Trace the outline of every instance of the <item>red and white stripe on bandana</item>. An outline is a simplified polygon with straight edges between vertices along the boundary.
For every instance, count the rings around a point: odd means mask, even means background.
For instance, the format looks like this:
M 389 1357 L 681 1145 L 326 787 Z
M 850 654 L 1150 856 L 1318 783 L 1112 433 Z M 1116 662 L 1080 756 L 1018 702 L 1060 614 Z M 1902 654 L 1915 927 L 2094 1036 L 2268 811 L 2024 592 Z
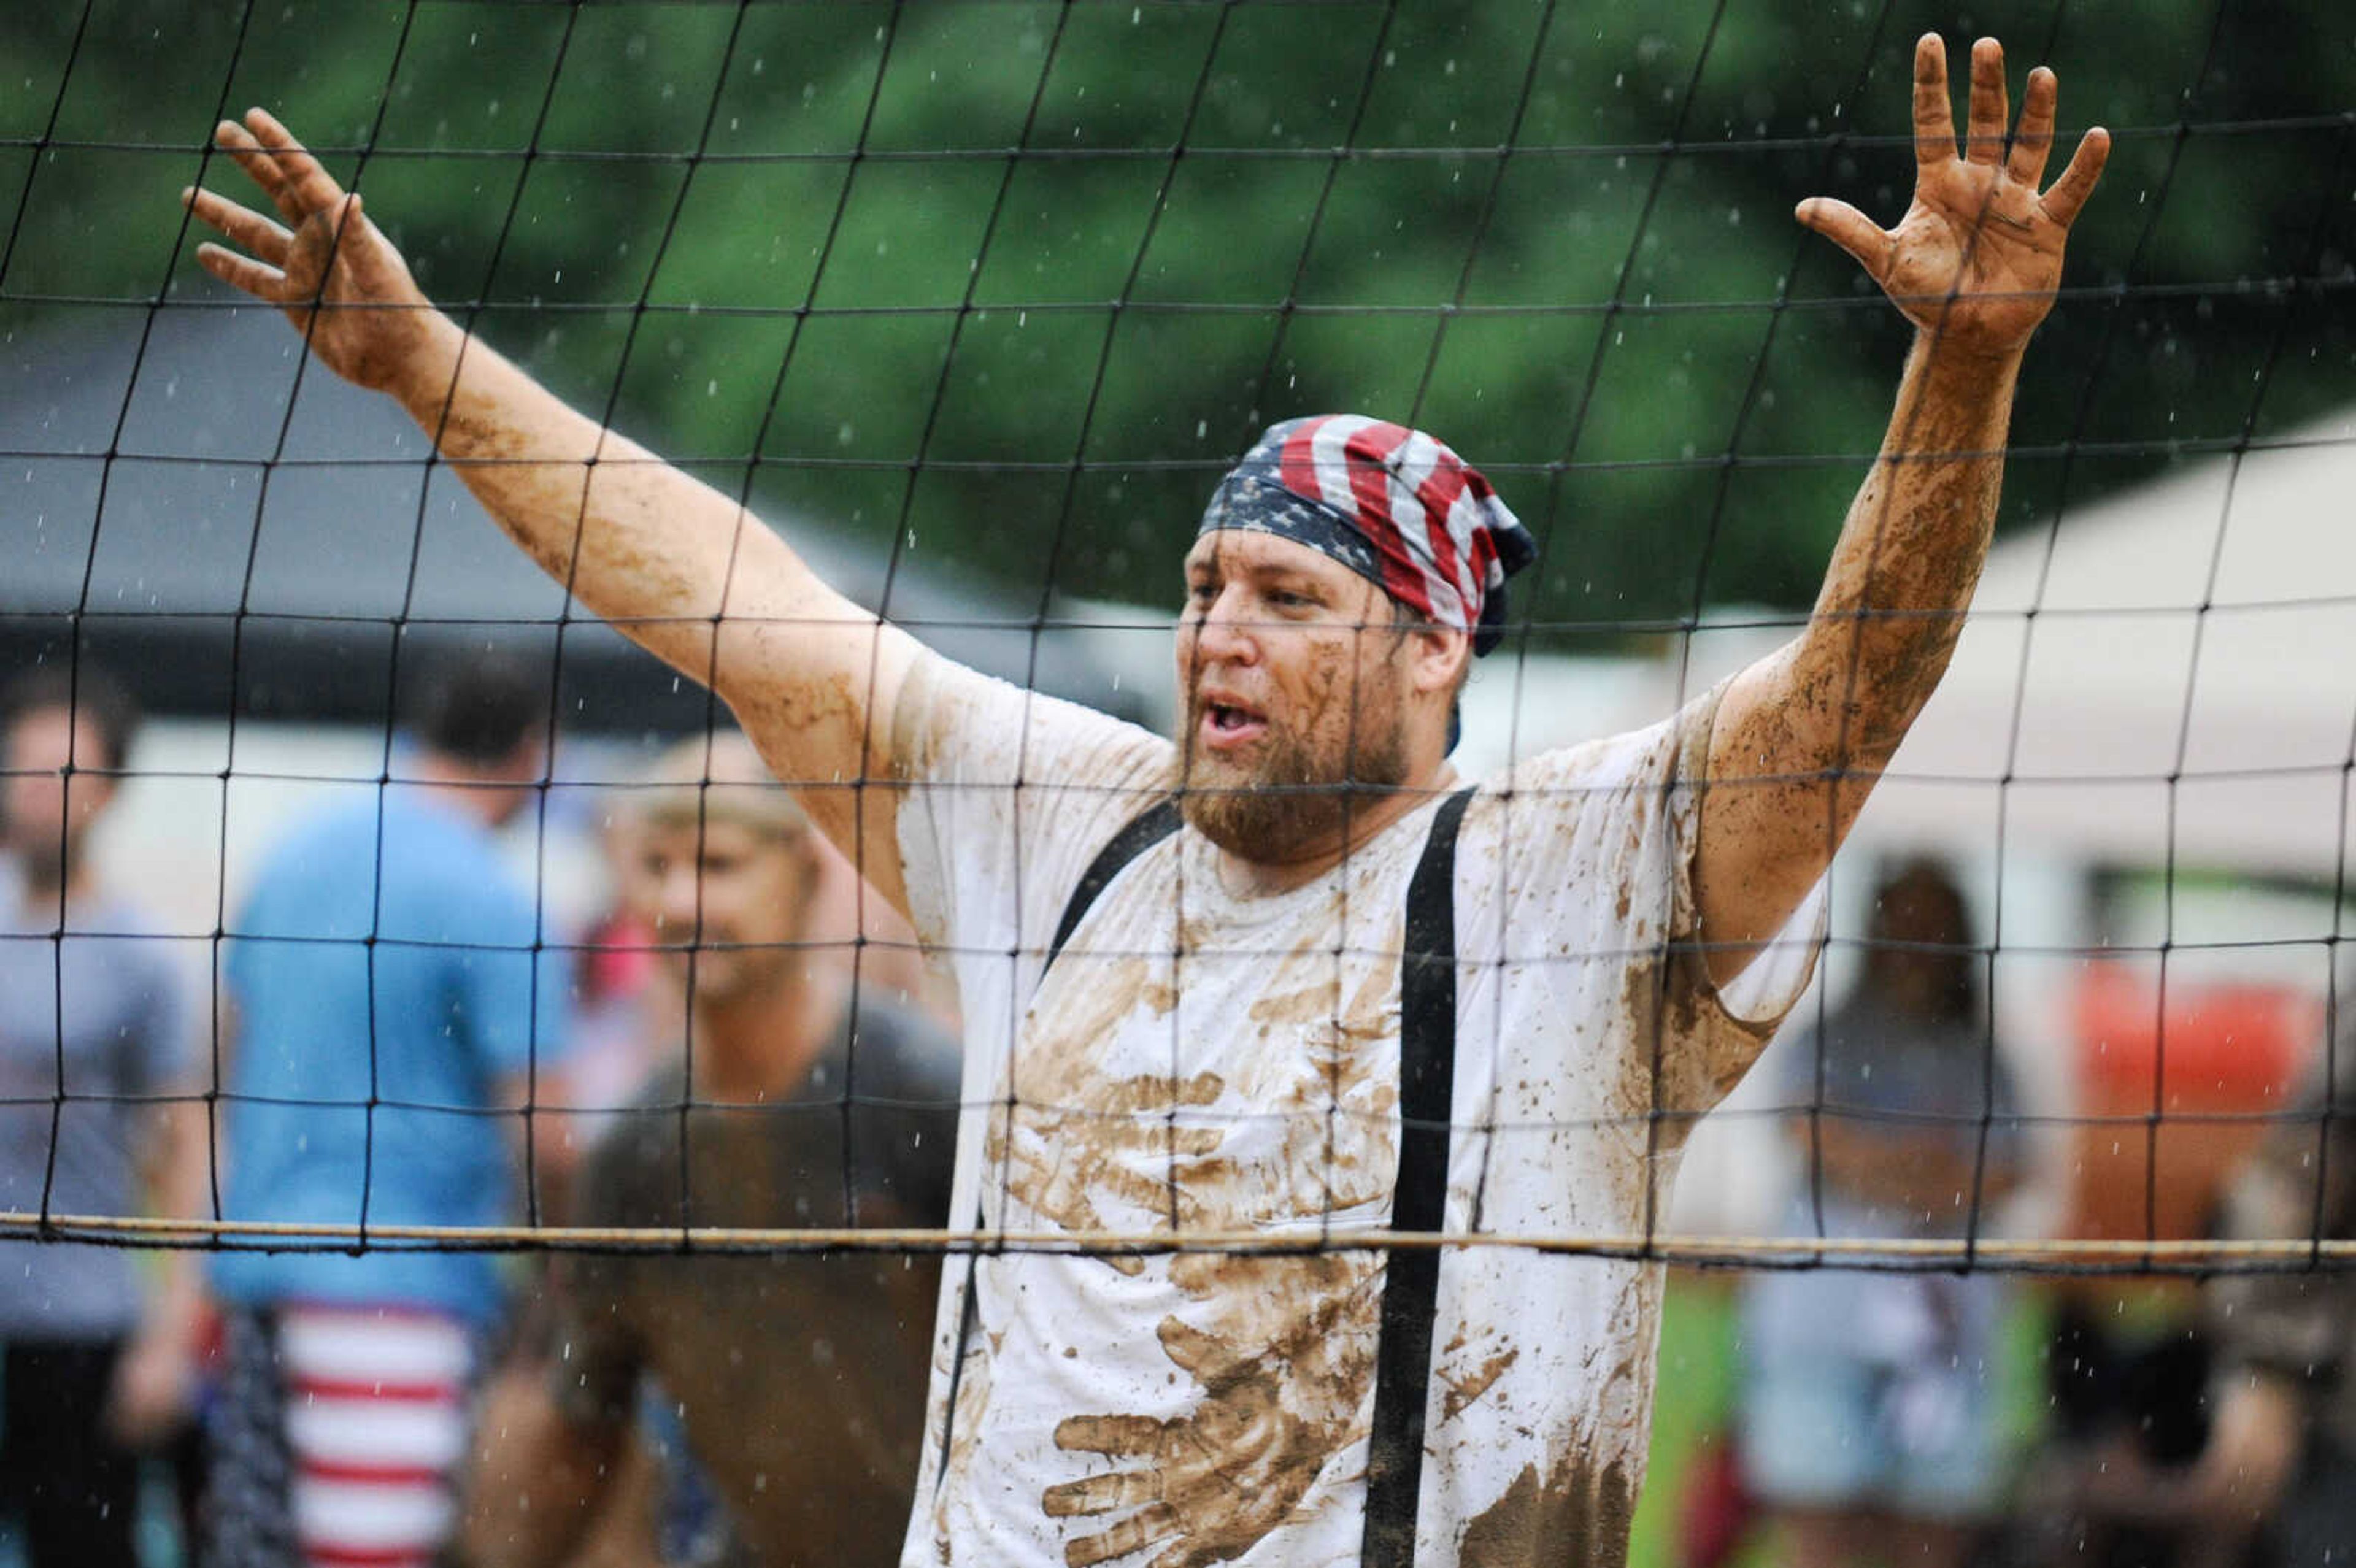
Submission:
M 1502 592 L 1506 576 L 1535 556 L 1534 543 L 1483 475 L 1441 442 L 1421 432 L 1362 415 L 1322 415 L 1290 421 L 1271 427 L 1226 476 L 1204 519 L 1203 528 L 1242 528 L 1281 534 L 1323 550 L 1376 581 L 1393 598 L 1434 623 L 1492 635 L 1480 639 L 1484 651 L 1502 618 Z

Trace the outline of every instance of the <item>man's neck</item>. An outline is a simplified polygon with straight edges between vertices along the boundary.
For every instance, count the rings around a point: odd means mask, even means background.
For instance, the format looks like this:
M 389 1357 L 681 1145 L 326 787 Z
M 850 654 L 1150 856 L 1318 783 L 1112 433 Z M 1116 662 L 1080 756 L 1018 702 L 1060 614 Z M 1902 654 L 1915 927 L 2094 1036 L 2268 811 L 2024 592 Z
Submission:
M 692 1010 L 692 1090 L 697 1098 L 734 1103 L 764 1103 L 787 1098 L 799 1090 L 827 1047 L 841 1019 L 842 998 L 838 987 L 815 979 L 798 965 L 757 993 L 716 1005 L 698 1002 Z
M 429 752 L 421 752 L 408 783 L 417 795 L 439 808 L 490 829 L 497 829 L 515 809 L 517 784 L 462 766 Z

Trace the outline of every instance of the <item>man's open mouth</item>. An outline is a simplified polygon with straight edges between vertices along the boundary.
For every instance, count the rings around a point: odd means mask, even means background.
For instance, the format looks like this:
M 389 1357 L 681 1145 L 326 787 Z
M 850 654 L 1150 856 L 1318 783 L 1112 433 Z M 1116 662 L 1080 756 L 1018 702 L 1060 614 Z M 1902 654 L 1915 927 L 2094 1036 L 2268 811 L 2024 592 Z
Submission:
M 1201 741 L 1215 750 L 1241 744 L 1258 736 L 1268 727 L 1265 716 L 1257 710 L 1240 704 L 1213 699 L 1203 703 L 1199 731 Z

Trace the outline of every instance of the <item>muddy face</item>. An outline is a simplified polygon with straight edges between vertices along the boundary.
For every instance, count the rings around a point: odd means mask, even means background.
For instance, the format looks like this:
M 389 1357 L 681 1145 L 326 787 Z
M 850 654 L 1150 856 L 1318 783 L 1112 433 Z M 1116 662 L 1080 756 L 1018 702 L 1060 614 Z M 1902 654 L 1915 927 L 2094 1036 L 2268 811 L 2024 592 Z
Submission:
M 1355 795 L 1388 791 L 1407 782 L 1407 644 L 1382 590 L 1329 558 L 1293 541 L 1239 530 L 1205 535 L 1186 561 L 1188 601 L 1176 630 L 1177 677 L 1186 700 L 1179 743 L 1185 819 L 1219 847 L 1249 860 L 1278 860 L 1344 835 Z

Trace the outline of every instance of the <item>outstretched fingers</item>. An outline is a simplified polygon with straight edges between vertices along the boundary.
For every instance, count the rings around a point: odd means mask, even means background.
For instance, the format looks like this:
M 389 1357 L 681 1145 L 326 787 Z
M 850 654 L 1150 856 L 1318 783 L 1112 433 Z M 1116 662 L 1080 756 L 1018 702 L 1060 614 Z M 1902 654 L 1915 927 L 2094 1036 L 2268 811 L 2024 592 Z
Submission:
M 1800 202 L 1794 212 L 1797 222 L 1837 244 L 1863 267 L 1869 275 L 1879 281 L 1887 275 L 1893 255 L 1895 238 L 1850 204 L 1833 197 L 1811 197 Z
M 2050 154 L 2054 129 L 2058 90 L 2055 75 L 2050 69 L 2040 65 L 2029 76 L 2022 112 L 2007 163 L 2008 176 L 2033 190 L 2040 184 Z
M 291 228 L 299 226 L 306 217 L 275 160 L 239 122 L 225 120 L 215 126 L 214 142 L 269 198 L 284 221 Z
M 281 122 L 259 107 L 248 110 L 242 123 L 223 122 L 216 139 L 271 197 L 289 227 L 298 227 L 313 215 L 337 206 L 345 197 L 341 187 Z
M 287 229 L 256 212 L 209 191 L 192 187 L 183 191 L 183 200 L 194 216 L 220 233 L 226 239 L 273 268 L 284 268 L 294 236 Z
M 2065 228 L 2072 224 L 2099 179 L 2111 148 L 2108 131 L 2097 126 L 2086 132 L 2064 173 L 2043 197 L 2040 204 L 2047 217 Z
M 1944 43 L 1938 33 L 1927 33 L 1918 39 L 1914 57 L 1912 104 L 1915 150 L 1918 165 L 1940 164 L 1955 155 L 1956 150 Z
M 261 262 L 210 241 L 199 244 L 195 254 L 200 265 L 220 281 L 260 300 L 276 304 L 284 292 L 284 274 L 280 269 Z
M 1983 37 L 1975 42 L 1971 53 L 1969 103 L 1965 154 L 1968 162 L 1992 166 L 2001 161 L 2009 114 L 2002 46 L 1993 37 Z

